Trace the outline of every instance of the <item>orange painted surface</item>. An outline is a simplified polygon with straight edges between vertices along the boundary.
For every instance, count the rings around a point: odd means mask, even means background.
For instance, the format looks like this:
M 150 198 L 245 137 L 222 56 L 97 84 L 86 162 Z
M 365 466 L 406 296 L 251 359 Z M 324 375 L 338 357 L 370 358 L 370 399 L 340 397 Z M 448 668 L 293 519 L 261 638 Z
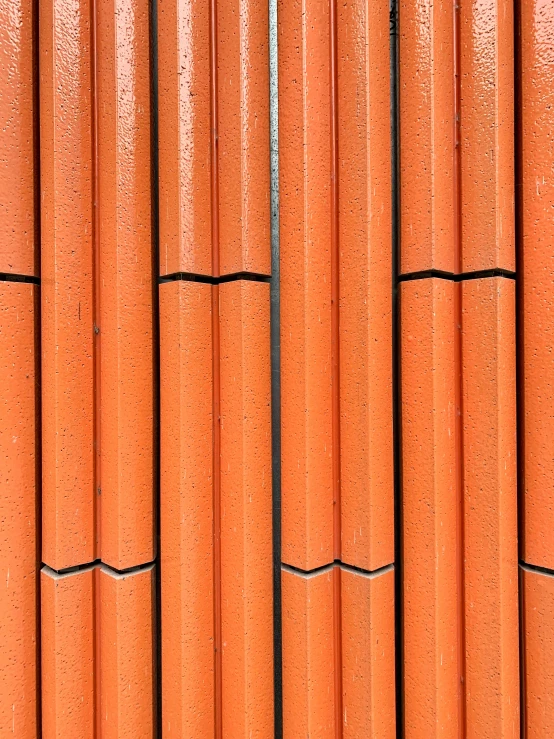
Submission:
M 519 660 L 516 459 L 515 316 L 515 282 L 504 278 L 488 278 L 462 283 L 464 494 L 465 624 L 467 738 L 472 739 L 503 737 L 514 739 L 519 736 Z
M 270 232 L 269 92 L 268 4 L 263 0 L 226 0 L 217 4 L 218 59 L 219 235 L 221 274 L 245 271 L 264 274 L 271 274 Z
M 4 0 L 0 4 L 0 67 L 3 71 L 0 81 L 0 272 L 28 275 L 38 275 L 37 226 L 35 207 L 35 184 L 37 177 L 37 153 L 34 141 L 35 137 L 36 119 L 33 34 L 37 16 L 37 6 L 30 0 Z
M 554 241 L 554 222 L 552 218 L 552 203 L 554 199 L 554 181 L 551 175 L 551 163 L 554 157 L 554 101 L 552 92 L 554 80 L 554 9 L 545 0 L 530 0 L 521 4 L 521 127 L 526 133 L 521 144 L 522 190 L 520 264 L 520 329 L 523 402 L 520 422 L 522 429 L 523 506 L 522 515 L 522 557 L 526 562 L 554 569 L 554 457 L 552 453 L 554 402 L 551 380 L 554 370 L 554 325 L 552 321 L 554 276 L 552 245 Z
M 153 565 L 145 569 L 122 575 L 102 566 L 97 570 L 99 581 L 100 607 L 101 690 L 100 703 L 102 739 L 152 739 L 155 735 L 154 690 L 155 678 L 154 635 L 153 624 L 155 601 L 154 584 L 155 572 Z
M 454 235 L 454 57 L 453 3 L 446 0 L 399 0 L 399 12 L 400 196 L 402 201 L 400 272 L 405 273 L 433 269 L 457 272 L 458 268 L 453 247 Z
M 95 557 L 93 455 L 93 265 L 90 19 L 91 10 L 88 0 L 79 0 L 75 7 L 59 0 L 40 0 L 40 134 L 41 156 L 41 281 L 42 434 L 42 559 L 56 570 L 89 562 Z
M 391 563 L 394 557 L 394 521 L 392 407 L 392 302 L 391 172 L 389 49 L 389 8 L 386 0 L 368 4 L 357 0 L 350 0 L 338 7 L 339 215 L 340 341 L 340 407 L 342 560 L 350 564 L 372 570 Z
M 343 739 L 396 739 L 394 602 L 394 573 L 392 569 L 372 576 L 345 569 L 341 569 L 342 635 Z
M 103 562 L 121 569 L 149 562 L 154 556 L 153 527 L 154 481 L 154 436 L 152 235 L 151 230 L 149 6 L 147 0 L 99 0 L 97 12 L 98 41 L 97 70 L 99 183 L 100 321 L 101 368 L 100 375 L 101 411 L 101 465 L 100 478 L 101 496 L 100 551 Z
M 159 248 L 160 274 L 171 274 L 180 271 L 205 274 L 211 274 L 210 129 L 209 4 L 198 0 L 160 0 L 158 7 L 159 123 Z
M 305 575 L 286 569 L 282 570 L 282 634 L 283 656 L 283 739 L 315 736 L 322 739 L 336 739 L 333 692 L 334 676 L 333 653 L 333 567 Z
M 41 668 L 42 730 L 42 739 L 65 739 L 69 736 L 76 739 L 95 739 L 94 716 L 94 648 L 93 567 L 60 576 L 46 566 L 41 572 L 41 640 L 42 662 Z
M 514 117 L 514 55 L 513 2 L 509 0 L 485 0 L 460 5 L 460 91 L 461 105 L 460 130 L 461 187 L 462 271 L 496 268 L 515 270 Z
M 532 571 L 522 566 L 521 577 L 523 595 L 522 616 L 524 647 L 523 663 L 524 693 L 524 730 L 526 739 L 541 739 L 554 735 L 554 630 L 552 622 L 554 611 L 554 575 Z
M 192 282 L 172 282 L 160 286 L 161 488 L 160 514 L 161 521 L 162 716 L 164 737 L 194 736 L 199 739 L 213 739 L 214 716 L 213 581 L 213 500 L 212 437 L 212 379 L 211 286 Z
M 273 681 L 272 526 L 269 303 L 269 284 L 249 281 L 234 281 L 220 286 L 221 476 L 221 580 L 222 678 L 223 692 L 222 715 L 223 736 L 272 738 L 274 734 Z
M 282 0 L 279 4 L 279 43 L 280 243 L 282 480 L 282 560 L 289 564 L 308 569 L 329 563 L 333 558 L 332 422 L 331 405 L 331 302 L 330 139 L 329 6 L 327 0 Z
M 404 728 L 406 739 L 457 739 L 459 735 L 458 715 L 457 568 L 456 536 L 457 526 L 455 422 L 455 388 L 454 283 L 437 278 L 403 283 L 401 287 L 401 340 L 402 466 L 403 486 L 402 501 L 404 660 Z
M 0 652 L 0 736 L 33 739 L 37 736 L 37 622 L 37 581 L 39 556 L 37 535 L 37 488 L 39 480 L 37 448 L 38 375 L 35 318 L 38 314 L 37 288 L 30 284 L 0 282 L 0 470 L 0 559 L 3 578 L 0 602 L 0 630 L 2 646 Z

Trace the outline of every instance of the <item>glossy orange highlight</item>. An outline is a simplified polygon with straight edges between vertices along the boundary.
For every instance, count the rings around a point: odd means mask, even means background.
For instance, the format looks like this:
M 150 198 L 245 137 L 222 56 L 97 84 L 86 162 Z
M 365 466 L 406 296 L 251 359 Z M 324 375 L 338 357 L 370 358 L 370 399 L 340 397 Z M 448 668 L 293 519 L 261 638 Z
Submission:
M 2 636 L 0 655 L 0 735 L 28 739 L 34 739 L 37 735 L 37 668 L 37 583 L 40 554 L 38 550 L 37 513 L 40 475 L 37 457 L 38 425 L 38 371 L 37 332 L 38 302 L 37 288 L 30 284 L 0 282 L 0 466 L 2 470 L 0 504 L 0 559 L 3 573 L 2 594 L 0 601 L 0 632 Z
M 100 320 L 101 362 L 100 381 L 101 405 L 101 535 L 100 550 L 102 561 L 119 569 L 146 563 L 154 558 L 154 464 L 153 311 L 151 201 L 149 6 L 147 0 L 99 0 L 97 7 L 97 77 L 99 184 L 99 227 L 98 241 L 100 256 Z
M 221 478 L 221 617 L 222 639 L 222 728 L 224 737 L 257 735 L 262 739 L 271 739 L 274 735 L 273 679 L 272 530 L 271 421 L 269 307 L 269 284 L 244 280 L 226 283 L 220 286 Z

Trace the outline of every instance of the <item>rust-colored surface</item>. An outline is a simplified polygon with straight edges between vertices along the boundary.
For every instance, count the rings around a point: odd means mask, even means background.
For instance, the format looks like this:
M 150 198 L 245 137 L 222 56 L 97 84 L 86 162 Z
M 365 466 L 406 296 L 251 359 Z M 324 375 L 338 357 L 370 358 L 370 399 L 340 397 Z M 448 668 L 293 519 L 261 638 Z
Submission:
M 35 88 L 35 53 L 34 39 L 37 17 L 37 5 L 31 0 L 3 0 L 0 4 L 0 67 L 3 71 L 0 80 L 0 272 L 28 275 L 37 275 L 39 269 L 37 243 L 36 184 L 38 176 L 38 154 L 35 144 L 37 110 Z
M 100 637 L 101 665 L 96 667 L 101 670 L 101 689 L 100 706 L 102 739 L 151 739 L 155 736 L 154 709 L 155 660 L 154 653 L 153 609 L 155 600 L 154 585 L 155 571 L 153 566 L 126 574 L 118 574 L 103 565 L 98 569 L 100 604 Z
M 372 575 L 360 573 L 352 570 L 341 569 L 342 595 L 342 665 L 343 715 L 342 738 L 347 739 L 356 739 L 363 737 L 370 739 L 396 739 L 394 603 L 394 573 L 392 569 Z
M 196 283 L 174 282 L 160 286 L 161 496 L 162 689 L 163 737 L 193 736 L 199 739 L 212 739 L 214 726 L 213 569 L 213 542 L 212 395 L 212 355 L 211 286 Z
M 502 277 L 467 281 L 462 286 L 464 493 L 465 632 L 466 673 L 465 678 L 467 724 L 466 737 L 473 739 L 503 737 L 515 739 L 519 736 L 519 667 L 516 448 L 515 323 L 515 282 Z
M 331 331 L 330 92 L 329 0 L 311 0 L 303 5 L 297 0 L 281 0 L 279 8 L 280 259 L 281 335 L 282 511 L 282 562 L 307 569 L 327 564 L 333 559 L 332 415 L 331 370 Z
M 333 647 L 333 566 L 320 571 L 306 575 L 287 569 L 282 569 L 283 706 L 283 739 L 314 736 L 324 739 L 336 739 L 333 691 L 334 680 Z
M 217 12 L 217 59 L 219 203 L 219 239 L 221 275 L 244 271 L 265 274 L 271 274 L 270 235 L 269 85 L 269 45 L 268 4 L 263 0 L 219 0 Z
M 485 0 L 460 5 L 460 140 L 462 271 L 482 270 L 492 268 L 515 270 L 514 114 L 514 45 L 513 14 L 514 3 L 509 0 Z
M 554 609 L 554 575 L 530 570 L 524 566 L 520 569 L 523 595 L 522 616 L 524 647 L 523 665 L 524 701 L 524 722 L 523 727 L 525 739 L 541 739 L 552 735 L 554 731 L 554 632 L 552 624 Z
M 59 575 L 46 566 L 41 572 L 41 688 L 42 710 L 42 735 L 44 739 L 64 739 L 70 736 L 79 739 L 96 739 L 94 720 L 94 618 L 93 583 L 94 569 L 91 567 L 64 575 Z
M 541 0 L 530 0 L 521 4 L 520 38 L 521 48 L 521 131 L 526 132 L 521 141 L 521 165 L 522 183 L 521 198 L 520 289 L 520 334 L 522 382 L 521 455 L 523 493 L 521 554 L 525 562 L 554 569 L 554 456 L 552 452 L 554 401 L 551 380 L 554 370 L 554 326 L 552 319 L 554 288 L 554 268 L 552 260 L 552 247 L 554 236 L 554 222 L 552 218 L 552 204 L 554 197 L 554 182 L 551 175 L 551 163 L 554 156 L 554 11 L 550 4 Z
M 42 384 L 42 558 L 45 563 L 57 569 L 91 562 L 95 556 L 93 456 L 93 262 L 90 20 L 91 10 L 88 0 L 80 0 L 73 6 L 59 0 L 40 0 L 40 134 L 41 158 L 41 332 Z
M 389 113 L 390 105 L 388 3 L 382 0 L 372 3 L 351 0 L 338 6 L 338 120 L 339 144 L 340 408 L 341 549 L 343 562 L 372 570 L 391 563 L 394 557 L 394 520 L 392 410 L 392 322 L 391 151 Z
M 158 7 L 159 121 L 158 151 L 159 155 L 159 252 L 160 274 L 171 274 L 181 271 L 211 275 L 211 265 L 210 128 L 209 3 L 199 1 L 160 0 Z
M 273 677 L 272 538 L 271 442 L 270 401 L 269 284 L 235 280 L 220 287 L 221 487 L 221 617 L 222 639 L 222 736 L 254 736 L 270 739 L 274 736 Z
M 454 6 L 445 0 L 399 0 L 399 42 L 400 194 L 402 205 L 402 216 L 400 220 L 400 273 L 407 273 L 430 269 L 458 272 L 458 268 L 453 247 L 454 237 L 454 144 Z
M 100 553 L 102 561 L 121 570 L 153 560 L 154 451 L 153 316 L 150 144 L 150 97 L 149 6 L 147 0 L 99 0 L 97 8 L 97 72 L 99 191 L 99 224 L 98 245 L 100 256 L 100 320 L 101 363 L 100 382 L 101 404 L 101 512 Z
M 404 729 L 407 739 L 457 739 L 459 730 L 458 703 L 458 636 L 457 523 L 456 476 L 457 472 L 455 438 L 455 401 L 456 363 L 455 358 L 454 283 L 438 279 L 425 279 L 401 284 L 401 336 L 402 468 L 403 490 L 402 496 L 404 668 Z
M 34 739 L 37 735 L 37 626 L 37 571 L 40 554 L 38 550 L 37 521 L 39 470 L 37 462 L 38 360 L 36 348 L 36 327 L 38 312 L 37 288 L 30 284 L 0 282 L 0 469 L 0 557 L 4 579 L 0 601 L 0 630 L 2 646 L 0 652 L 0 736 L 13 736 L 19 739 Z

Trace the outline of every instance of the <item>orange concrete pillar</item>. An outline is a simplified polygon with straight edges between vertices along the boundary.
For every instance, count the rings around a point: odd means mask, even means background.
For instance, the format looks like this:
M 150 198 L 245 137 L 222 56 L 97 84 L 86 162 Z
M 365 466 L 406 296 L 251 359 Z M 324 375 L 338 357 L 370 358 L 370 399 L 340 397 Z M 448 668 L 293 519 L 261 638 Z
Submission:
M 375 573 L 365 573 L 343 567 L 341 574 L 342 628 L 342 654 L 343 720 L 342 735 L 344 739 L 357 739 L 362 736 L 371 739 L 396 739 L 395 655 L 394 596 L 394 572 L 391 566 Z
M 40 377 L 38 363 L 39 289 L 36 285 L 39 273 L 38 228 L 38 112 L 36 104 L 37 67 L 36 48 L 37 6 L 28 0 L 0 4 L 0 231 L 0 470 L 0 560 L 4 579 L 0 604 L 0 630 L 2 645 L 0 653 L 0 735 L 21 739 L 35 739 L 39 730 L 37 691 L 41 689 L 37 682 L 37 591 L 40 560 L 37 511 L 40 486 L 40 470 L 37 455 L 40 430 L 38 423 Z
M 331 405 L 331 292 L 330 153 L 330 93 L 329 0 L 311 1 L 304 5 L 296 0 L 281 0 L 279 7 L 280 210 L 281 382 L 282 463 L 282 562 L 306 569 L 326 565 L 333 560 L 332 422 Z
M 212 739 L 214 734 L 214 666 L 213 459 L 212 396 L 213 392 L 211 286 L 192 282 L 173 282 L 160 285 L 161 413 L 161 509 L 162 685 L 171 687 L 162 692 L 163 737 L 195 736 L 199 739 Z
M 522 382 L 522 402 L 521 425 L 523 485 L 522 536 L 521 556 L 527 563 L 554 570 L 554 458 L 551 447 L 554 400 L 550 379 L 554 370 L 554 324 L 551 319 L 553 275 L 551 267 L 554 230 L 551 207 L 554 191 L 550 167 L 554 152 L 552 132 L 554 113 L 551 102 L 552 78 L 551 62 L 554 58 L 554 10 L 539 0 L 521 3 L 520 36 L 521 129 L 520 152 L 522 181 L 521 198 L 521 233 L 520 254 L 521 276 L 520 327 Z
M 221 274 L 248 272 L 269 275 L 271 271 L 270 251 L 268 247 L 270 238 L 269 81 L 268 30 L 268 4 L 263 0 L 225 0 L 217 3 L 218 99 L 219 239 Z
M 334 676 L 333 645 L 333 568 L 331 566 L 309 573 L 302 573 L 283 566 L 282 575 L 283 700 L 283 739 L 293 739 L 300 736 L 317 736 L 323 739 L 334 739 L 336 735 L 333 692 Z
M 36 119 L 34 38 L 37 18 L 37 7 L 31 0 L 17 0 L 0 6 L 0 67 L 3 71 L 0 83 L 0 272 L 35 277 L 39 272 L 39 254 L 37 248 L 38 220 L 35 212 L 37 200 L 36 181 L 38 177 L 38 148 L 35 144 L 37 131 Z
M 210 126 L 210 9 L 208 3 L 196 0 L 183 3 L 176 0 L 160 0 L 158 7 L 158 34 L 159 134 L 158 138 L 159 172 L 159 258 L 161 275 L 183 272 L 202 274 L 212 274 Z
M 37 342 L 35 316 L 38 312 L 38 288 L 32 284 L 0 281 L 0 466 L 2 470 L 0 489 L 0 560 L 3 574 L 2 593 L 0 600 L 0 629 L 2 645 L 0 652 L 0 735 L 26 739 L 34 739 L 37 735 L 37 628 L 37 575 L 40 559 L 37 536 L 37 487 L 39 483 L 39 461 L 36 456 L 38 399 Z
M 99 526 L 100 555 L 104 562 L 121 570 L 151 561 L 154 556 L 153 523 L 154 487 L 153 288 L 152 281 L 153 259 L 151 226 L 149 5 L 147 0 L 101 0 L 97 7 L 97 75 L 99 200 L 98 205 L 99 292 L 100 384 L 96 391 L 101 403 L 100 438 L 101 458 L 98 483 L 101 488 Z
M 154 653 L 154 642 L 155 636 L 153 626 L 155 596 L 154 587 L 154 565 L 127 573 L 120 574 L 102 565 L 96 570 L 100 601 L 100 632 L 96 637 L 100 644 L 100 674 L 101 694 L 96 709 L 100 714 L 100 739 L 153 739 L 155 735 L 155 694 L 154 687 L 156 679 Z
M 456 378 L 454 311 L 456 284 L 435 278 L 405 282 L 401 286 L 401 356 L 403 561 L 404 689 L 404 728 L 407 739 L 458 739 L 460 729 L 459 704 L 458 605 L 460 584 L 457 577 L 457 476 L 460 472 L 456 454 L 455 386 Z
M 80 0 L 76 11 L 59 0 L 40 0 L 40 136 L 41 158 L 41 283 L 42 429 L 42 556 L 45 563 L 56 569 L 88 563 L 95 558 L 94 424 L 93 307 L 93 232 L 91 72 L 91 9 L 88 0 Z
M 408 273 L 432 269 L 454 272 L 458 271 L 454 250 L 454 200 L 455 194 L 454 171 L 454 8 L 451 0 L 399 0 L 399 48 L 400 184 L 401 212 L 400 227 L 400 272 Z
M 69 736 L 79 739 L 97 739 L 95 731 L 95 699 L 94 688 L 95 666 L 94 616 L 94 567 L 90 567 L 61 575 L 45 566 L 41 573 L 41 601 L 42 665 L 41 669 L 42 719 L 42 735 L 44 739 L 64 739 Z
M 373 571 L 394 561 L 394 503 L 392 417 L 392 283 L 390 84 L 389 9 L 387 0 L 368 3 L 363 0 L 351 0 L 338 4 L 338 101 L 339 179 L 340 381 L 341 548 L 343 562 Z
M 520 730 L 519 707 L 519 640 L 518 617 L 516 456 L 515 323 L 515 284 L 513 280 L 498 277 L 468 281 L 462 284 L 463 438 L 464 459 L 464 597 L 465 603 L 464 622 L 466 715 L 466 737 L 473 739 L 501 737 L 518 739 Z
M 515 271 L 514 114 L 514 80 L 513 1 L 509 0 L 487 0 L 478 3 L 460 4 L 459 35 L 459 156 L 460 219 L 462 263 L 461 268 L 464 272 L 495 268 Z
M 523 663 L 524 701 L 522 708 L 524 717 L 523 730 L 526 739 L 541 739 L 554 733 L 554 647 L 552 617 L 554 610 L 554 577 L 551 573 L 529 569 L 524 564 L 521 568 L 522 600 L 522 628 L 524 644 Z
M 269 285 L 247 280 L 240 280 L 223 284 L 220 289 L 221 475 L 221 604 L 223 705 L 222 710 L 223 736 L 247 737 L 253 734 L 270 739 L 274 733 L 273 694 L 272 522 L 269 309 Z

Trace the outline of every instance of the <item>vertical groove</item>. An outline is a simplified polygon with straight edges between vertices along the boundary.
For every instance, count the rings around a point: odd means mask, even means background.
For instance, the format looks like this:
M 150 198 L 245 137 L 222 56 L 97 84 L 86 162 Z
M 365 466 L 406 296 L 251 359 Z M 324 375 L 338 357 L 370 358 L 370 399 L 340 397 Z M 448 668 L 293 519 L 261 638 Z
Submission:
M 274 629 L 274 739 L 283 739 L 283 724 L 282 649 L 281 578 L 281 399 L 280 376 L 280 263 L 279 218 L 278 83 L 278 17 L 277 0 L 269 0 L 270 131 L 271 213 L 271 262 L 270 309 L 271 372 L 272 458 L 273 562 L 273 607 Z
M 100 434 L 101 412 L 100 377 L 101 362 L 100 347 L 100 265 L 98 187 L 99 180 L 98 143 L 98 90 L 97 67 L 97 0 L 91 0 L 91 43 L 90 48 L 91 76 L 92 128 L 91 134 L 92 146 L 93 240 L 93 265 L 94 367 L 93 371 L 94 415 L 94 477 L 93 492 L 95 504 L 94 513 L 95 559 L 101 559 L 101 463 Z M 100 601 L 98 589 L 98 578 L 95 572 L 93 579 L 93 587 L 92 591 L 94 615 L 94 667 L 94 687 L 95 731 L 96 739 L 101 738 L 101 681 L 100 666 L 101 624 Z
M 41 308 L 40 287 L 35 288 L 34 309 L 35 377 L 35 411 L 36 415 L 35 434 L 35 529 L 36 593 L 36 642 L 35 646 L 36 662 L 36 729 L 37 739 L 42 738 L 42 728 L 41 651 L 41 579 L 40 572 L 42 565 L 42 431 L 41 376 Z M 40 276 L 41 256 L 41 244 L 40 131 L 40 96 L 39 92 L 40 78 L 39 35 L 39 0 L 33 0 L 32 42 L 33 74 L 33 116 L 34 120 L 33 137 L 34 208 L 35 219 L 34 246 L 34 274 Z
M 398 59 L 398 7 L 397 0 L 390 0 L 390 74 L 391 96 L 391 187 L 392 227 L 391 231 L 392 243 L 392 351 L 393 397 L 394 511 L 395 611 L 395 665 L 396 733 L 397 739 L 403 739 L 403 637 L 402 564 L 401 452 L 400 393 L 400 348 L 399 297 L 398 280 L 400 260 L 399 225 L 399 140 Z
M 222 652 L 221 597 L 221 487 L 220 464 L 220 343 L 219 320 L 219 285 L 213 285 L 211 289 L 212 293 L 213 411 L 213 492 L 214 588 L 214 714 L 215 739 L 222 739 Z M 211 131 L 210 139 L 211 191 L 212 268 L 212 276 L 220 277 L 219 244 L 219 221 L 218 207 L 219 203 L 218 170 L 218 124 L 217 31 L 217 0 L 210 0 L 210 109 Z
M 456 440 L 455 449 L 456 459 L 455 478 L 457 509 L 456 544 L 457 566 L 457 625 L 459 737 L 463 739 L 466 735 L 465 706 L 465 613 L 464 558 L 464 496 L 463 471 L 462 345 L 462 328 L 461 283 L 454 285 L 454 344 L 456 372 L 455 395 L 455 430 Z M 461 52 L 460 47 L 460 9 L 459 0 L 453 0 L 454 90 L 453 172 L 454 182 L 454 265 L 458 272 L 462 273 L 461 177 L 461 161 L 460 120 L 461 116 L 460 77 Z
M 155 523 L 155 561 L 154 586 L 153 641 L 155 652 L 153 656 L 153 683 L 155 692 L 154 719 L 153 735 L 158 739 L 162 738 L 162 682 L 161 659 L 162 642 L 161 623 L 161 520 L 160 493 L 161 489 L 160 440 L 160 353 L 159 318 L 159 281 L 155 278 L 152 282 L 153 298 L 153 335 L 154 357 L 153 379 L 154 383 L 154 416 L 153 433 L 155 497 L 154 507 Z M 150 11 L 151 88 L 151 164 L 152 242 L 152 275 L 159 275 L 159 168 L 158 135 L 158 9 L 157 0 L 151 0 Z
M 338 94 L 337 55 L 337 13 L 336 0 L 330 0 L 330 85 L 331 121 L 330 125 L 331 137 L 331 256 L 331 377 L 332 399 L 332 433 L 333 517 L 333 560 L 341 560 L 341 493 L 340 470 L 340 374 L 339 299 L 339 230 L 338 219 L 339 215 L 338 192 Z M 341 573 L 340 566 L 334 566 L 333 571 L 333 611 L 335 732 L 337 739 L 342 738 L 342 668 Z
M 525 438 L 524 429 L 525 417 L 523 403 L 524 374 L 523 357 L 523 333 L 524 323 L 522 319 L 523 301 L 522 281 L 524 273 L 522 267 L 523 258 L 522 225 L 522 174 L 523 170 L 522 151 L 522 84 L 521 17 L 521 0 L 514 0 L 514 151 L 515 193 L 515 253 L 516 275 L 515 285 L 516 295 L 515 323 L 516 339 L 516 462 L 517 466 L 516 481 L 518 493 L 517 500 L 517 508 L 519 549 L 518 556 L 522 557 L 524 550 L 524 507 L 523 503 L 524 489 L 524 442 Z M 520 673 L 520 736 L 526 738 L 526 690 L 525 609 L 524 604 L 525 592 L 521 569 L 518 575 L 519 591 L 519 639 Z

